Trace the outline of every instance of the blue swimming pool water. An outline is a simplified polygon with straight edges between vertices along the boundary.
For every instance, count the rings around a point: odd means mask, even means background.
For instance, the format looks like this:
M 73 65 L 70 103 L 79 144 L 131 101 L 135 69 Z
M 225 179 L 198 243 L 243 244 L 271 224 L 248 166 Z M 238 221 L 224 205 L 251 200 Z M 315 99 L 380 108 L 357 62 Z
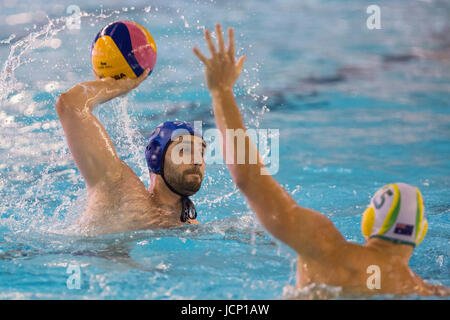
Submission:
M 92 39 L 101 27 L 114 20 L 127 19 L 141 23 L 154 35 L 158 48 L 157 65 L 151 77 L 134 93 L 101 106 L 96 112 L 116 145 L 120 155 L 148 186 L 143 147 L 151 129 L 166 119 L 202 120 L 205 129 L 214 126 L 209 95 L 204 84 L 202 67 L 190 50 L 194 44 L 205 50 L 202 32 L 216 22 L 235 27 L 238 52 L 249 56 L 236 90 L 246 124 L 251 127 L 280 129 L 280 168 L 275 177 L 300 204 L 322 212 L 330 218 L 349 241 L 363 243 L 360 227 L 361 214 L 373 193 L 384 184 L 400 181 L 417 185 L 423 193 L 429 225 L 428 236 L 415 251 L 411 260 L 411 269 L 430 282 L 450 286 L 449 262 L 450 122 L 450 61 L 437 58 L 450 47 L 449 4 L 443 1 L 378 1 L 382 11 L 382 30 L 367 30 L 366 23 L 368 1 L 253 1 L 144 1 L 130 2 L 108 1 L 108 5 L 86 1 L 78 2 L 82 14 L 80 30 L 64 29 L 69 1 L 3 1 L 0 12 L 0 106 L 0 299 L 187 299 L 272 299 L 315 296 L 313 290 L 294 292 L 296 254 L 263 230 L 222 164 L 208 166 L 202 190 L 194 197 L 202 225 L 165 230 L 143 231 L 87 238 L 77 234 L 73 226 L 85 203 L 86 192 L 82 178 L 73 162 L 54 108 L 57 96 L 78 82 L 92 79 L 89 54 Z M 68 265 L 80 266 L 81 289 L 68 289 Z M 339 297 L 334 288 L 325 288 L 329 297 Z M 22 13 L 22 25 L 8 17 Z

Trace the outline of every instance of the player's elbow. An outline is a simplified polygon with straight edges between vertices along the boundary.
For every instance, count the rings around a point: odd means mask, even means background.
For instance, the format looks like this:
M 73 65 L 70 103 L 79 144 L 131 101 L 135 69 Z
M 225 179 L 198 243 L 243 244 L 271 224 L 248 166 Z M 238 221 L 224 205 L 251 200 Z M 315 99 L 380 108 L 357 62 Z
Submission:
M 62 93 L 57 99 L 56 101 L 55 108 L 57 112 L 58 116 L 61 116 L 64 112 L 67 106 L 67 93 Z
M 58 116 L 60 117 L 69 112 L 67 111 L 79 111 L 78 105 L 74 99 L 73 94 L 69 92 L 65 92 L 60 95 L 57 99 L 55 106 Z

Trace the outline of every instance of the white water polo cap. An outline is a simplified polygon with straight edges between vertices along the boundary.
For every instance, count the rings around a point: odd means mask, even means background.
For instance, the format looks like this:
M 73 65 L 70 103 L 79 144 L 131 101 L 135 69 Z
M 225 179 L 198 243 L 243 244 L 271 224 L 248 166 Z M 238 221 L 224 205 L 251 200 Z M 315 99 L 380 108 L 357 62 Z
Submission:
M 427 221 L 425 217 L 425 210 L 421 193 L 418 188 L 412 186 L 404 183 L 396 183 L 387 185 L 378 190 L 372 198 L 368 207 L 365 211 L 362 218 L 362 232 L 366 239 L 375 237 L 399 243 L 415 246 L 419 244 L 424 238 L 427 231 Z

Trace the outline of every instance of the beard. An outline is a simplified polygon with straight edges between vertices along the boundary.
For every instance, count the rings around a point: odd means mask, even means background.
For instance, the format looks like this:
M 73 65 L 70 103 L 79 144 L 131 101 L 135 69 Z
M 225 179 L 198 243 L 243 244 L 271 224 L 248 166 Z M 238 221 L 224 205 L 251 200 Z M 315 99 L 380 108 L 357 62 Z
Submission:
M 165 178 L 172 188 L 176 190 L 179 193 L 183 195 L 190 196 L 196 193 L 200 189 L 203 178 L 203 175 L 198 167 L 194 167 L 185 170 L 180 174 L 175 171 L 170 169 L 165 172 Z

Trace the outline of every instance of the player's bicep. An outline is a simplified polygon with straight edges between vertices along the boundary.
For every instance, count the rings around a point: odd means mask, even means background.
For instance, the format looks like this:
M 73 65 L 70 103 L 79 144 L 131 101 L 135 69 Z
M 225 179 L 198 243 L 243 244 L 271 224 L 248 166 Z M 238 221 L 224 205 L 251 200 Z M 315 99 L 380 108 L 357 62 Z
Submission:
M 122 164 L 116 153 L 115 149 L 104 128 L 95 116 L 89 110 L 80 110 L 72 108 L 61 101 L 57 102 L 56 109 L 66 136 L 69 148 L 80 171 L 85 179 L 88 186 L 92 187 L 100 181 L 107 179 L 113 180 L 120 176 Z

